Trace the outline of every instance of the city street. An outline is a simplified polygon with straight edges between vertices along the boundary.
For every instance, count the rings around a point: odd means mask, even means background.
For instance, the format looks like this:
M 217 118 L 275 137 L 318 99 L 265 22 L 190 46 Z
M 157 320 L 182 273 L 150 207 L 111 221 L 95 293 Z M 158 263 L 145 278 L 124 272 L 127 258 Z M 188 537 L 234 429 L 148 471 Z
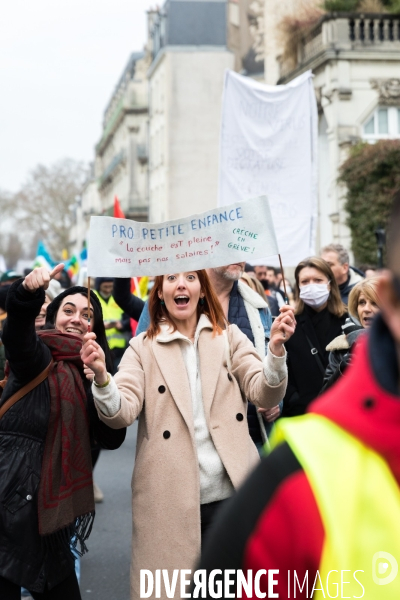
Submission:
M 136 443 L 137 427 L 137 422 L 128 429 L 126 439 L 121 448 L 115 451 L 102 451 L 94 473 L 94 479 L 104 493 L 104 502 L 96 505 L 96 516 L 93 530 L 88 543 L 89 551 L 83 558 L 81 562 L 81 592 L 83 600 L 129 600 L 129 577 L 131 538 L 131 481 Z

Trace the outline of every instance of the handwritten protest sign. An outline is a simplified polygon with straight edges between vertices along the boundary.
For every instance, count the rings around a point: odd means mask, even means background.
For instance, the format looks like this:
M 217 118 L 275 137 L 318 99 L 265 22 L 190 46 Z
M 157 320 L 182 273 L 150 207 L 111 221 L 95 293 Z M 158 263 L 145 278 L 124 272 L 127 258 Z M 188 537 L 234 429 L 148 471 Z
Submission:
M 262 196 L 257 198 L 181 219 L 156 224 L 146 223 L 108 217 L 91 217 L 89 236 L 88 270 L 89 276 L 127 277 L 136 276 L 157 275 L 222 266 L 227 264 L 279 254 L 273 223 L 267 198 Z

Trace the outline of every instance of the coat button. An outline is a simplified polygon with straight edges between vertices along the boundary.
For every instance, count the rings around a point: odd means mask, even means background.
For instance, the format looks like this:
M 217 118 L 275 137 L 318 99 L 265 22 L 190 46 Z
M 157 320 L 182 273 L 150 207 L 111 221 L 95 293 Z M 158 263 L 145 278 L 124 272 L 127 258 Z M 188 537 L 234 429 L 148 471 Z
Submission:
M 244 417 L 243 418 L 243 414 L 239 413 L 236 415 L 236 419 L 240 422 L 243 421 Z
M 169 431 L 167 430 L 163 432 L 163 435 L 164 439 L 169 439 L 171 435 Z
M 374 407 L 375 403 L 375 401 L 373 399 L 369 398 L 364 401 L 364 406 L 366 409 L 370 409 Z
M 32 499 L 32 495 L 28 494 L 26 497 L 26 499 L 27 501 L 31 501 Z
M 164 385 L 162 385 L 158 387 L 159 394 L 160 393 L 165 393 L 166 389 Z
M 227 377 L 228 375 L 228 380 L 231 381 L 232 381 L 232 377 L 230 373 L 228 371 Z

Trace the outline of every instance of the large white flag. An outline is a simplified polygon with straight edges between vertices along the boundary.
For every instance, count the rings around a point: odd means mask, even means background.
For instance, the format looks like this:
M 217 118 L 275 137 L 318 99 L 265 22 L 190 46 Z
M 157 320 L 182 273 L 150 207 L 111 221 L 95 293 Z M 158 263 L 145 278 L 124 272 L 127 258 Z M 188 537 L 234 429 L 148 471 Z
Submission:
M 127 277 L 163 274 L 217 267 L 237 262 L 274 255 L 279 252 L 267 197 L 260 197 L 177 220 L 154 224 L 109 217 L 91 217 L 89 234 L 88 271 L 89 276 Z
M 311 70 L 287 84 L 280 86 L 269 86 L 239 75 L 231 71 L 226 71 L 223 104 L 220 157 L 219 207 L 260 195 L 268 196 L 277 238 L 283 261 L 287 265 L 294 266 L 303 258 L 315 253 L 315 237 L 317 213 L 317 109 Z M 253 264 L 266 262 L 251 260 Z

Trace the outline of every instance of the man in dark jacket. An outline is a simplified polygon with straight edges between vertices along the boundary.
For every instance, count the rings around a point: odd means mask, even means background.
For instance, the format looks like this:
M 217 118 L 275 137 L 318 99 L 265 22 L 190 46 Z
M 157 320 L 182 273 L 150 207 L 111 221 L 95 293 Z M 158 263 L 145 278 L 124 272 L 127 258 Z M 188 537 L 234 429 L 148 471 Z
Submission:
M 266 347 L 268 343 L 272 321 L 270 311 L 266 303 L 261 302 L 258 294 L 239 280 L 244 270 L 245 262 L 206 270 L 226 316 L 230 324 L 235 324 L 250 340 L 256 348 L 262 359 L 265 355 Z M 247 416 L 250 434 L 259 451 L 269 435 L 273 423 L 280 414 L 281 405 L 267 410 L 261 409 L 257 410 L 253 404 L 249 403 Z M 263 331 L 262 347 L 257 343 L 258 331 Z
M 199 568 L 209 571 L 215 569 L 241 571 L 252 569 L 259 579 L 253 581 L 255 591 L 245 596 L 252 598 L 273 591 L 268 597 L 293 598 L 311 598 L 315 590 L 321 591 L 318 597 L 340 597 L 355 597 L 395 599 L 400 597 L 400 577 L 396 577 L 400 555 L 399 531 L 400 509 L 400 378 L 400 192 L 396 199 L 392 217 L 388 256 L 390 270 L 383 272 L 379 285 L 382 316 L 378 315 L 370 330 L 359 342 L 354 359 L 339 383 L 311 405 L 309 414 L 294 420 L 288 419 L 282 423 L 274 450 L 259 466 L 235 497 L 227 504 L 204 549 Z
M 352 288 L 359 282 L 363 280 L 363 275 L 360 271 L 349 265 L 349 255 L 346 249 L 341 244 L 330 244 L 322 249 L 321 256 L 330 266 L 334 274 L 336 281 L 338 284 L 342 300 L 347 306 L 348 302 L 348 297 Z

